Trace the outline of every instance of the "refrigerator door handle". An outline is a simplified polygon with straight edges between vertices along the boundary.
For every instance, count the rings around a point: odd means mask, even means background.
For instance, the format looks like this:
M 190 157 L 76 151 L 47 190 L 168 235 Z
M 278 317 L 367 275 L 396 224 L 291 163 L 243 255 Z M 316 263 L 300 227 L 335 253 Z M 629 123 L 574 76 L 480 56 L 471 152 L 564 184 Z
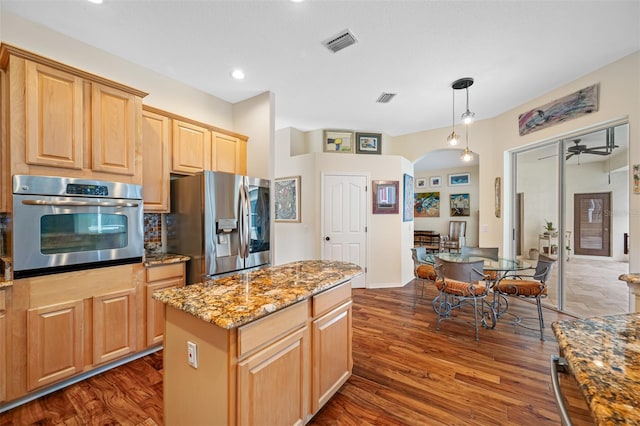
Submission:
M 240 197 L 239 206 L 239 211 L 238 218 L 239 222 L 238 231 L 240 246 L 240 258 L 244 258 L 245 248 L 245 234 L 244 230 L 245 226 L 245 197 L 244 184 L 241 182 L 239 189 L 239 199 Z
M 245 215 L 246 213 L 244 242 L 245 250 L 244 257 L 248 259 L 250 252 L 250 243 L 251 217 L 252 213 L 251 208 L 250 195 L 248 185 L 244 185 L 245 197 Z

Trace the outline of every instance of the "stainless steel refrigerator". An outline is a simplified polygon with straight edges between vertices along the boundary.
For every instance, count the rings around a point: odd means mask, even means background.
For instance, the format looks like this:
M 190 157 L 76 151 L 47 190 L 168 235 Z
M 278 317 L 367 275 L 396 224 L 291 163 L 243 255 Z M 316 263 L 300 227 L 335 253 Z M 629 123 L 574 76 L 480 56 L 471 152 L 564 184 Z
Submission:
M 169 252 L 188 255 L 192 258 L 187 264 L 187 284 L 202 282 L 204 278 L 241 271 L 270 264 L 270 184 L 268 180 L 219 172 L 206 171 L 195 175 L 177 178 L 171 181 L 171 212 L 167 217 L 167 248 Z

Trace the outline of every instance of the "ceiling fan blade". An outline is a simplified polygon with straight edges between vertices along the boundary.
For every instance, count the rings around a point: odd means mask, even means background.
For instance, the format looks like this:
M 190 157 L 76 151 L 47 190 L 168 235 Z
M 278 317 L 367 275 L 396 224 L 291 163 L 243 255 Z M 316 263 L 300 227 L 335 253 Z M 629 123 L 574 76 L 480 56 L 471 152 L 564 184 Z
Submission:
M 567 160 L 571 158 L 571 157 L 575 155 L 575 153 L 570 153 L 567 155 L 566 156 L 565 160 Z
M 602 151 L 598 151 L 586 150 L 582 152 L 588 154 L 600 155 L 605 156 L 610 154 L 610 152 Z

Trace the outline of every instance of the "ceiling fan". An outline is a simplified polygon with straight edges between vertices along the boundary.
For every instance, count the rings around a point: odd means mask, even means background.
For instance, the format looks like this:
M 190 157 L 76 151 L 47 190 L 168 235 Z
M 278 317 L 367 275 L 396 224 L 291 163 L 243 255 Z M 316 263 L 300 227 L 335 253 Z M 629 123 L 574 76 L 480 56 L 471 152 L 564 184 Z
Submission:
M 568 146 L 566 155 L 565 159 L 567 160 L 575 155 L 588 154 L 600 155 L 605 156 L 611 154 L 614 148 L 617 148 L 618 146 L 614 144 L 613 136 L 613 132 L 607 129 L 606 145 L 602 146 L 592 147 L 588 147 L 584 144 L 580 144 L 581 139 L 575 139 L 571 141 L 575 144 L 572 146 Z

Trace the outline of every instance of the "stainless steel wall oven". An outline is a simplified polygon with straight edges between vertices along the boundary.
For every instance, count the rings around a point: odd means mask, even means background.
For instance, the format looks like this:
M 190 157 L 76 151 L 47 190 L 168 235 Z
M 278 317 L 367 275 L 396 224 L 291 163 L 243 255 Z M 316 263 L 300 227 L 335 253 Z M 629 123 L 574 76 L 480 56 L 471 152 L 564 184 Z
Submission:
M 60 177 L 15 175 L 13 181 L 13 257 L 14 279 L 107 266 L 141 262 L 144 251 L 142 189 L 140 185 Z

